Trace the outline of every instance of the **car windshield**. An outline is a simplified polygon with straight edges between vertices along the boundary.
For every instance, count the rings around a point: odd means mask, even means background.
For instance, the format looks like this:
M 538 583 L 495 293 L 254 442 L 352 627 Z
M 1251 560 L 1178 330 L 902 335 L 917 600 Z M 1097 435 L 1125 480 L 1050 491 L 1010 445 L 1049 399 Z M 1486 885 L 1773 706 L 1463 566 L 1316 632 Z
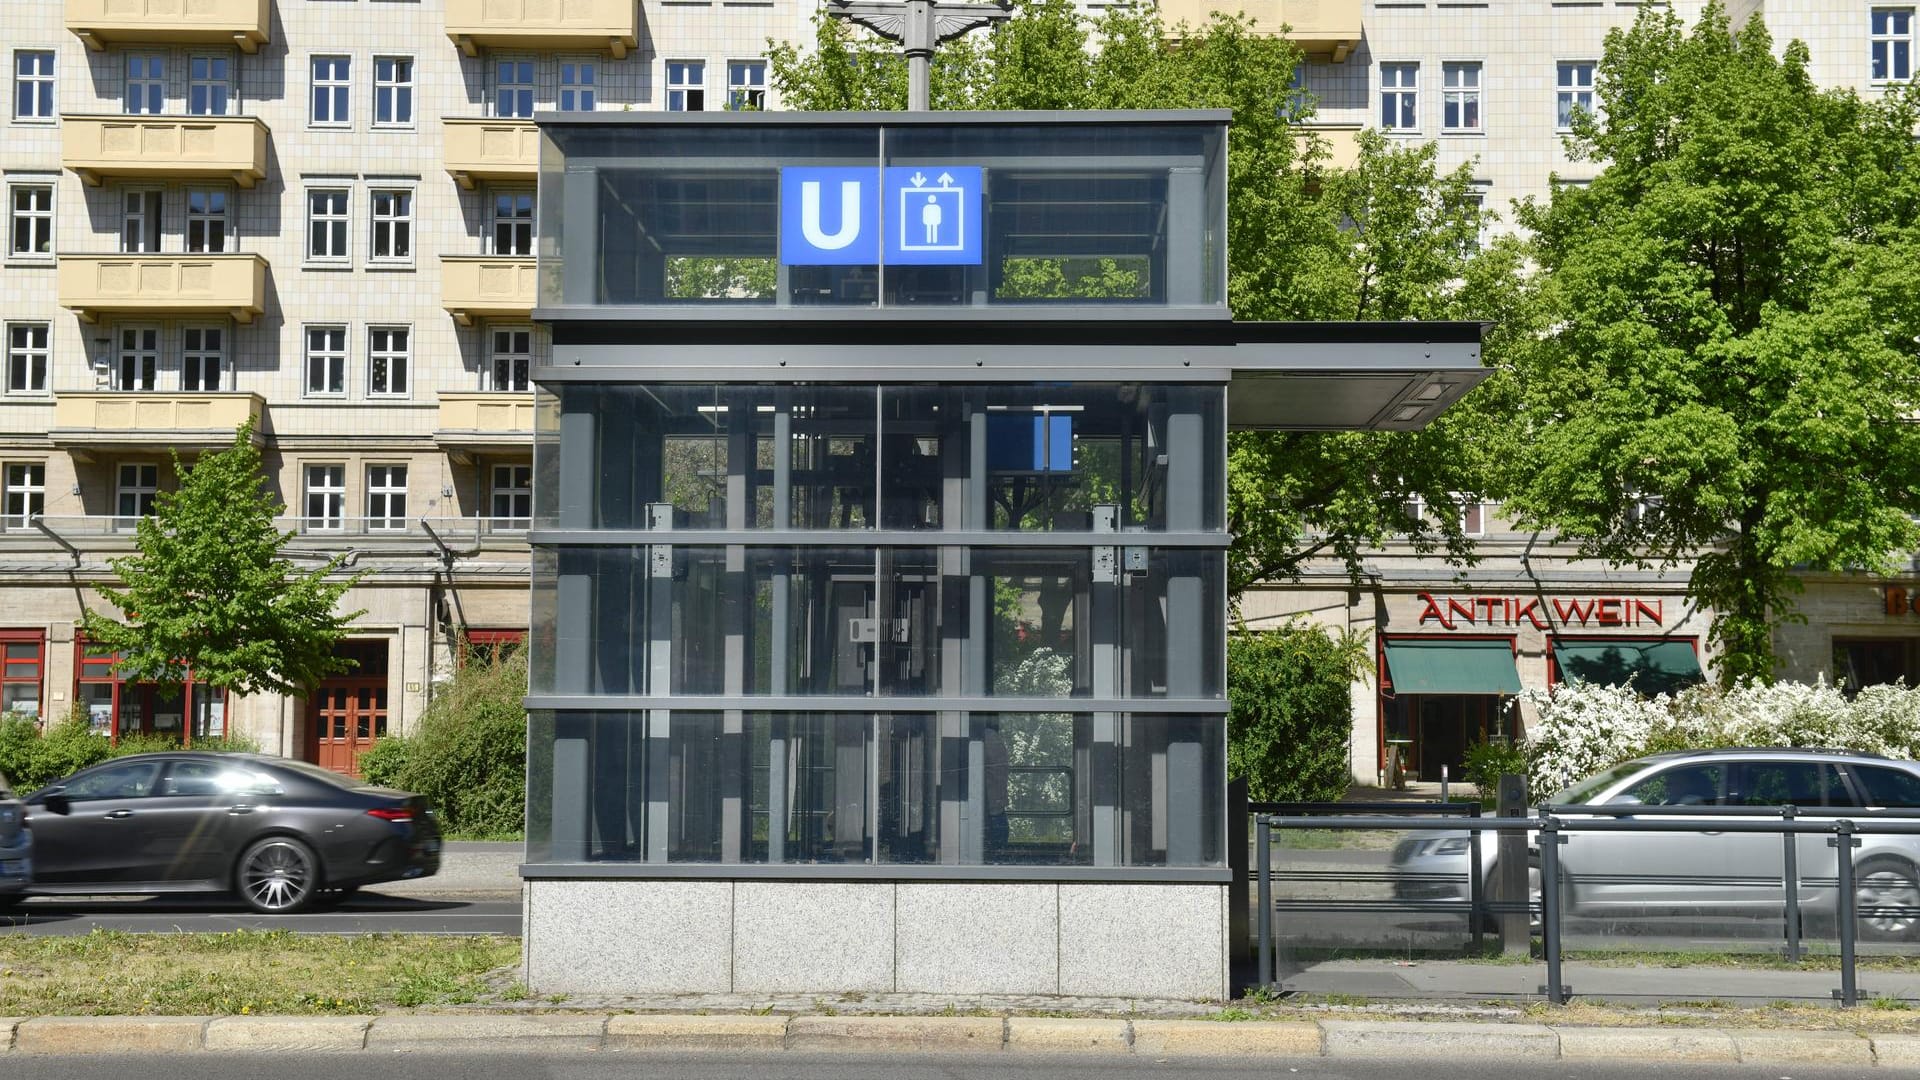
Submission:
M 1582 805 L 1591 803 L 1600 793 L 1617 782 L 1645 768 L 1647 763 L 1637 760 L 1624 763 L 1592 775 L 1575 783 L 1556 794 L 1548 802 L 1552 805 Z

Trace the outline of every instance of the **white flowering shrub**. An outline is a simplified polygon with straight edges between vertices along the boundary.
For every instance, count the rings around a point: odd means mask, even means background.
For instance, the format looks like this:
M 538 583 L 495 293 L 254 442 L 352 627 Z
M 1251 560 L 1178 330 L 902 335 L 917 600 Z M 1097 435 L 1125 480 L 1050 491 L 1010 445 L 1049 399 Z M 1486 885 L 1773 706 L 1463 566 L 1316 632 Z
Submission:
M 1629 687 L 1612 687 L 1577 681 L 1559 684 L 1547 691 L 1527 690 L 1521 696 L 1538 710 L 1539 719 L 1529 728 L 1524 744 L 1533 798 L 1543 799 L 1587 775 L 1640 755 L 1672 750 L 1738 746 L 1759 747 L 1815 747 L 1847 749 L 1909 759 L 1920 758 L 1920 689 L 1899 683 L 1866 687 L 1851 701 L 1823 679 L 1812 683 L 1743 683 L 1727 690 L 1705 685 L 1691 687 L 1674 696 L 1641 697 Z

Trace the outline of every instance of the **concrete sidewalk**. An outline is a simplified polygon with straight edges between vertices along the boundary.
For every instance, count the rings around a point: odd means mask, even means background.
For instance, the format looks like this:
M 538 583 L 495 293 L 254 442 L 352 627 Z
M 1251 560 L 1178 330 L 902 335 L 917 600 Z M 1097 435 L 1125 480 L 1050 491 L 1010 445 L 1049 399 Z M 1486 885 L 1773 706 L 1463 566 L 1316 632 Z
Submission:
M 524 844 L 517 842 L 448 841 L 443 847 L 440 870 L 431 877 L 384 883 L 368 887 L 368 891 L 392 896 L 518 899 L 521 895 L 521 880 L 517 871 L 524 858 Z
M 1542 962 L 1520 964 L 1442 960 L 1362 960 L 1326 960 L 1300 966 L 1278 965 L 1282 990 L 1305 994 L 1366 998 L 1481 1001 L 1489 998 L 1542 999 L 1547 970 Z M 1706 1001 L 1761 1003 L 1786 1000 L 1828 1001 L 1841 982 L 1838 970 L 1779 970 L 1766 968 L 1625 966 L 1570 961 L 1562 966 L 1562 980 L 1578 999 L 1641 1003 L 1661 1001 Z M 1879 997 L 1920 1000 L 1920 972 L 1862 969 L 1858 977 L 1862 1002 Z
M 1920 1067 L 1920 1035 L 1685 1028 L 1612 1028 L 1459 1022 L 1134 1020 L 975 1016 L 877 1017 L 719 1015 L 392 1015 L 375 1016 L 249 1017 L 51 1017 L 0 1021 L 0 1056 L 113 1054 L 176 1055 L 212 1052 L 387 1053 L 615 1051 L 885 1054 L 1043 1054 L 1079 1059 L 1138 1057 L 1156 1059 L 1429 1059 L 1435 1056 L 1541 1061 L 1727 1062 L 1834 1065 L 1912 1070 Z

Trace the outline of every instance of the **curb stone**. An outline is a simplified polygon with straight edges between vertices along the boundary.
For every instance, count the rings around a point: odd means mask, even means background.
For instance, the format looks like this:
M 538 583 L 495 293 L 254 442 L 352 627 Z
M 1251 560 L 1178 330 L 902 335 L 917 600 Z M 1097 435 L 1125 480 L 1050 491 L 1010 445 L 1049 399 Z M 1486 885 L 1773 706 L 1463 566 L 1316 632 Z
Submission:
M 13 1043 L 15 1051 L 38 1054 L 175 1054 L 201 1051 L 203 1030 L 210 1017 L 121 1017 L 43 1017 L 26 1020 L 15 1028 Z
M 1007 1019 L 1005 1047 L 1008 1051 L 1043 1053 L 1110 1053 L 1125 1054 L 1131 1051 L 1129 1026 L 1126 1020 L 1012 1017 Z
M 0 1017 L 0 1054 L 12 1050 L 16 1028 L 25 1018 L 13 1017 Z
M 537 1052 L 556 1050 L 598 1050 L 609 1018 L 602 1016 L 533 1015 L 398 1015 L 377 1017 L 367 1029 L 365 1049 L 404 1052 L 483 1049 Z
M 1559 1055 L 1558 1035 L 1548 1027 L 1532 1024 L 1486 1024 L 1450 1022 L 1384 1021 L 1321 1021 L 1325 1057 L 1427 1057 L 1436 1055 L 1488 1057 L 1556 1059 Z
M 1562 1060 L 1741 1061 L 1735 1040 L 1728 1032 L 1716 1029 L 1631 1027 L 1627 1028 L 1554 1027 L 1559 1040 L 1559 1055 Z
M 202 1045 L 206 1051 L 273 1052 L 347 1052 L 364 1050 L 369 1026 L 377 1018 L 369 1015 L 355 1016 L 228 1016 L 214 1019 L 206 1025 Z
M 616 1015 L 608 1018 L 605 1045 L 609 1050 L 780 1050 L 784 1045 L 788 1027 L 787 1016 L 721 1015 Z
M 1899 1066 L 1920 1068 L 1920 1035 L 1906 1034 L 1876 1035 L 1871 1037 L 1875 1063 L 1881 1066 Z
M 1733 1035 L 1742 1063 L 1785 1064 L 1829 1064 L 1874 1065 L 1873 1045 L 1870 1040 L 1848 1032 L 1828 1031 L 1773 1031 L 1735 1031 Z
M 1323 1054 L 1322 1031 L 1318 1025 L 1310 1022 L 1271 1021 L 1230 1023 L 1204 1020 L 1137 1020 L 1132 1023 L 1134 1053 L 1141 1056 L 1162 1057 L 1203 1057 L 1246 1056 L 1319 1057 Z
M 799 1016 L 788 1022 L 785 1046 L 791 1049 L 835 1050 L 868 1049 L 932 1052 L 977 1052 L 1002 1049 L 1005 1037 L 1005 1021 L 998 1017 L 847 1017 Z

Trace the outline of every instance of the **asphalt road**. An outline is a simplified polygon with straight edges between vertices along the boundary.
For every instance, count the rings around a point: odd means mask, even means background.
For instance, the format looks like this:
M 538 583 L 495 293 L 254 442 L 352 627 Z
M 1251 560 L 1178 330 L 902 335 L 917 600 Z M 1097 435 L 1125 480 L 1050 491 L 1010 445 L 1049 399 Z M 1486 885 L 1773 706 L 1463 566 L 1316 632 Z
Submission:
M 1402 1080 L 1413 1074 L 1425 1080 L 1645 1080 L 1865 1080 L 1876 1075 L 1872 1068 L 1810 1068 L 1757 1065 L 1673 1065 L 1431 1060 L 1331 1061 L 1317 1059 L 1267 1060 L 1254 1064 L 1117 1060 L 1067 1063 L 1043 1056 L 868 1058 L 785 1053 L 743 1057 L 616 1053 L 556 1055 L 488 1052 L 456 1056 L 383 1054 L 375 1065 L 366 1055 L 273 1055 L 201 1054 L 177 1058 L 55 1057 L 19 1058 L 21 1067 L 38 1080 L 121 1080 L 133 1074 L 151 1080 L 259 1080 L 327 1080 L 377 1070 L 384 1080 L 793 1080 L 1103 1080 L 1108 1077 L 1150 1077 L 1174 1080 Z
M 264 930 L 279 929 L 316 934 L 406 933 L 429 934 L 497 934 L 518 936 L 521 930 L 521 906 L 518 900 L 453 897 L 392 896 L 367 891 L 336 908 L 292 915 L 266 916 L 254 914 L 235 900 L 169 897 L 85 900 L 34 897 L 10 912 L 0 913 L 0 931 L 44 935 L 80 935 L 98 929 L 144 932 L 225 932 L 239 929 Z

